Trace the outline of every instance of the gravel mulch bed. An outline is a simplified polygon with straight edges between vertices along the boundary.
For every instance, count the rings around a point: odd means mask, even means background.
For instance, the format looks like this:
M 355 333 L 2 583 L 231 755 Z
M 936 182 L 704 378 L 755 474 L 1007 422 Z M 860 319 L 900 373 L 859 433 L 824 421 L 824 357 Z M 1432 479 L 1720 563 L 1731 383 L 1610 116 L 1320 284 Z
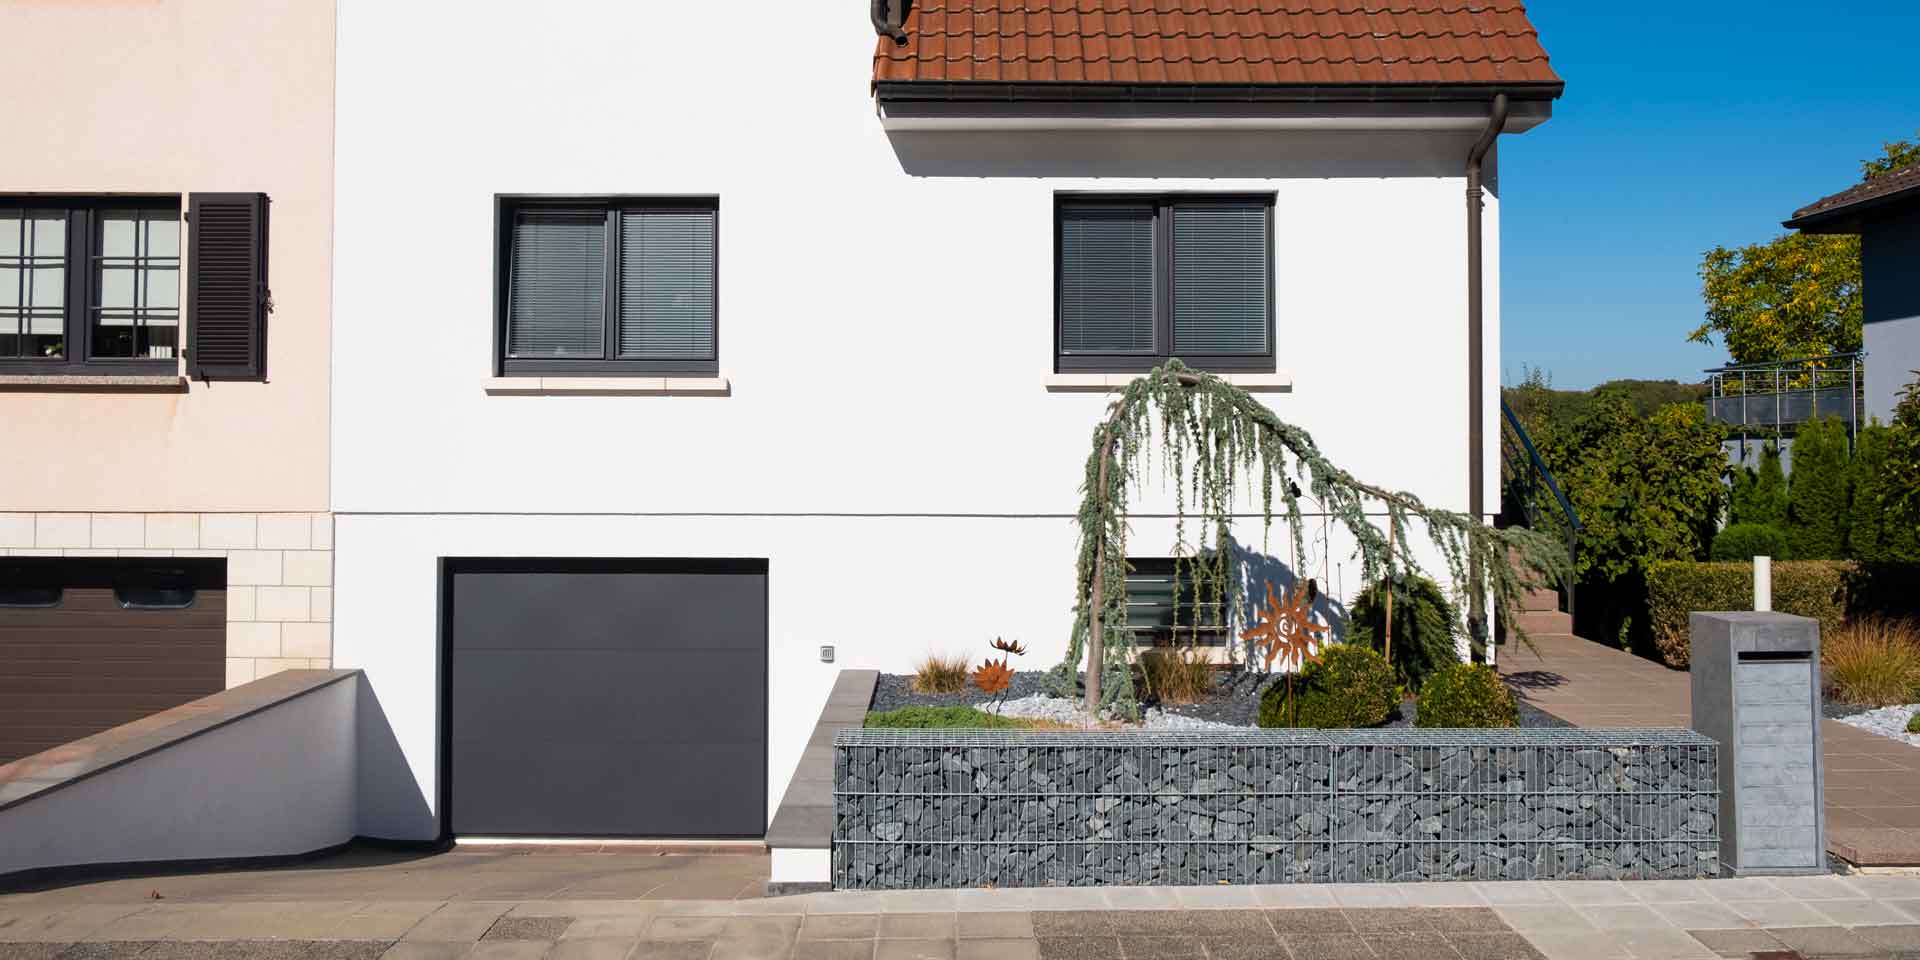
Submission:
M 1243 672 L 1221 673 L 1212 696 L 1198 702 L 1183 704 L 1160 704 L 1149 699 L 1143 706 L 1159 709 L 1169 716 L 1241 727 L 1256 727 L 1260 694 L 1269 686 L 1282 680 L 1279 676 L 1266 677 Z M 876 685 L 871 711 L 886 711 L 908 706 L 963 706 L 980 704 L 988 699 L 972 688 L 952 694 L 923 694 L 911 689 L 911 675 L 881 674 Z M 1020 700 L 1039 695 L 1053 696 L 1049 675 L 1043 671 L 1015 672 L 1006 700 Z M 1565 728 L 1572 725 L 1523 701 L 1519 703 L 1520 727 Z M 1417 713 L 1417 702 L 1404 701 L 1397 715 L 1381 726 L 1388 728 L 1413 727 Z
M 1920 708 L 1920 704 L 1906 704 L 1874 709 L 1864 708 L 1858 713 L 1835 718 L 1842 722 L 1881 736 L 1915 746 L 1920 746 L 1920 734 L 1908 734 L 1905 726 Z

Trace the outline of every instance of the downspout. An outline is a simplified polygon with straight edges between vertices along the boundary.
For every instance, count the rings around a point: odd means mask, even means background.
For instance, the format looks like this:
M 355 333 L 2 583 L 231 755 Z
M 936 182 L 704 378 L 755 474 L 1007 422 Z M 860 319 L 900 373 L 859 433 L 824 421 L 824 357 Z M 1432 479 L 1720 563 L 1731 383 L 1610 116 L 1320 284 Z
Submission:
M 1483 523 L 1486 515 L 1484 491 L 1484 433 L 1483 426 L 1484 354 L 1483 331 L 1484 296 L 1483 285 L 1483 216 L 1484 206 L 1483 161 L 1506 124 L 1510 104 L 1506 93 L 1497 93 L 1492 101 L 1487 125 L 1470 150 L 1466 167 L 1468 329 L 1469 511 L 1475 523 Z M 1470 657 L 1483 662 L 1491 649 L 1485 617 L 1485 596 L 1478 554 L 1470 555 L 1471 610 L 1469 614 Z
M 876 34 L 890 38 L 898 45 L 904 45 L 908 38 L 903 26 L 905 7 L 904 0 L 870 0 L 870 20 Z

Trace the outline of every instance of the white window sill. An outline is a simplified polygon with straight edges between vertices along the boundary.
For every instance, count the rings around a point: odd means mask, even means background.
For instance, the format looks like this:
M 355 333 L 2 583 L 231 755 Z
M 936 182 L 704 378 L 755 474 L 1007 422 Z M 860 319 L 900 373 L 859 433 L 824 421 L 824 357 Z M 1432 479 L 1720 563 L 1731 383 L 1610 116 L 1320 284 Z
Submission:
M 527 396 L 616 395 L 701 396 L 729 396 L 731 392 L 730 381 L 723 377 L 492 377 L 485 382 L 485 390 L 488 395 Z
M 1043 380 L 1047 392 L 1111 392 L 1121 390 L 1141 375 L 1137 374 L 1076 373 L 1047 375 Z M 1227 382 L 1253 393 L 1283 393 L 1292 391 L 1291 374 L 1281 370 L 1273 374 L 1228 373 L 1220 376 Z
M 25 374 L 21 375 L 0 375 L 0 391 L 13 392 L 114 392 L 137 393 L 186 393 L 190 387 L 186 377 L 175 375 L 141 376 L 125 375 L 91 375 Z

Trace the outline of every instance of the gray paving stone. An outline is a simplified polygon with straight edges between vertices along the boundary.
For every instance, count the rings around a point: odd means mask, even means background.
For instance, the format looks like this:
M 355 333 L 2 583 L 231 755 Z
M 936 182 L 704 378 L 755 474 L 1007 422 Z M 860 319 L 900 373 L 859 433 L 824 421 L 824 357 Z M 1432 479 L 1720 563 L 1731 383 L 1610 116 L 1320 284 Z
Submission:
M 951 939 L 880 939 L 875 941 L 875 960 L 955 960 L 956 942 Z M 714 960 L 719 960 L 717 953 Z
M 845 915 L 821 914 L 811 914 L 806 916 L 798 931 L 798 940 L 803 941 L 840 940 L 870 940 L 877 935 L 878 917 L 874 915 L 849 914 Z
M 1542 955 L 1521 935 L 1514 933 L 1448 933 L 1443 935 L 1447 942 L 1466 960 L 1543 960 Z
M 1041 960 L 1111 960 L 1122 956 L 1117 937 L 1110 935 L 1085 937 L 1057 937 L 1041 936 L 1037 940 Z
M 0 942 L 0 960 L 51 960 L 77 944 L 60 941 L 49 941 L 45 942 Z
M 1920 924 L 1892 924 L 1888 925 L 1870 925 L 1853 928 L 1853 933 L 1888 950 L 1909 953 L 1920 952 Z
M 1040 960 L 1038 943 L 1031 939 L 997 938 L 961 939 L 957 946 L 956 960 Z
M 576 938 L 563 940 L 555 944 L 547 955 L 545 960 L 624 960 L 633 950 L 637 940 L 631 938 Z
M 1362 933 L 1388 933 L 1433 932 L 1434 928 L 1430 919 L 1419 911 L 1410 909 L 1398 910 L 1375 909 L 1371 910 L 1345 910 L 1347 918 L 1355 930 Z
M 1288 960 L 1286 949 L 1278 940 L 1260 941 L 1243 937 L 1202 937 L 1201 941 L 1205 946 L 1211 960 Z
M 767 937 L 791 941 L 795 939 L 802 924 L 802 916 L 747 916 L 729 918 L 725 922 L 719 939 L 755 937 Z
M 0 944 L 0 955 L 11 960 L 37 960 L 42 957 L 58 955 L 64 960 L 128 960 L 139 956 L 154 945 L 151 941 L 99 941 L 68 944 L 8 943 Z M 50 954 L 40 952 L 40 948 L 49 947 L 62 948 Z
M 776 935 L 756 934 L 735 935 L 727 934 L 715 940 L 710 960 L 786 960 L 790 957 L 795 940 L 790 937 Z
M 482 941 L 554 941 L 560 939 L 574 919 L 570 917 L 501 917 L 482 936 Z
M 802 939 L 796 943 L 793 955 L 794 960 L 872 960 L 876 943 L 872 940 L 821 940 L 811 941 Z
M 1256 938 L 1264 942 L 1271 942 L 1276 938 L 1273 930 L 1262 911 L 1249 909 L 1237 910 L 1222 910 L 1190 911 L 1186 913 L 1187 924 L 1186 931 L 1189 935 L 1210 936 L 1236 936 Z
M 468 960 L 542 960 L 552 944 L 546 941 L 518 940 L 498 940 L 477 942 L 467 956 Z
M 713 941 L 704 939 L 686 939 L 673 941 L 654 941 L 642 940 L 637 944 L 633 953 L 629 955 L 629 960 L 708 960 L 713 948 Z
M 1106 919 L 1111 931 L 1125 935 L 1144 936 L 1179 936 L 1190 932 L 1187 912 L 1176 910 L 1125 910 L 1111 912 Z
M 644 940 L 656 941 L 663 940 L 713 940 L 718 938 L 724 929 L 728 918 L 711 916 L 687 916 L 667 915 L 654 918 L 643 936 Z
M 1432 931 L 1415 933 L 1402 932 L 1367 934 L 1361 938 L 1381 960 L 1453 960 L 1461 955 L 1442 935 Z
M 1168 958 L 1174 960 L 1181 958 L 1205 958 L 1205 951 L 1200 939 L 1190 936 L 1150 936 L 1123 934 L 1119 937 L 1120 949 L 1124 957 L 1157 958 Z
M 1754 929 L 1708 929 L 1704 930 L 1689 930 L 1688 934 L 1717 956 L 1731 958 L 1746 958 L 1750 953 L 1788 949 L 1781 941 L 1762 930 Z
M 472 943 L 465 941 L 409 941 L 403 940 L 390 947 L 382 956 L 382 960 L 459 960 L 471 951 Z
M 1697 940 L 1678 929 L 1637 929 L 1613 931 L 1604 934 L 1624 946 L 1629 953 L 1640 960 L 1689 960 L 1693 958 L 1708 958 L 1714 955 Z
M 1873 956 L 1887 952 L 1882 947 L 1844 928 L 1835 926 L 1811 926 L 1803 927 L 1769 928 L 1769 932 L 1790 948 L 1809 958 L 1867 956 Z
M 1017 912 L 983 912 L 979 913 L 962 913 L 958 915 L 958 935 L 963 941 L 973 938 L 1004 940 L 1009 939 L 1034 939 L 1035 933 L 1030 914 Z
M 1266 911 L 1266 918 L 1276 933 L 1284 937 L 1290 935 L 1352 933 L 1354 928 L 1346 913 L 1338 908 L 1302 908 L 1272 910 Z
M 1549 960 L 1629 960 L 1633 956 L 1613 936 L 1595 931 L 1581 932 L 1537 932 L 1526 934 L 1528 941 Z
M 1413 911 L 1434 929 L 1443 932 L 1512 932 L 1493 909 L 1482 907 L 1467 907 L 1463 908 L 1430 908 Z
M 956 913 L 912 913 L 908 914 L 886 914 L 879 918 L 877 937 L 883 939 L 941 940 L 956 938 Z
M 1105 911 L 1039 911 L 1030 915 L 1037 938 L 1065 938 L 1110 936 L 1116 932 L 1113 923 L 1112 914 Z
M 1284 934 L 1281 939 L 1294 960 L 1374 960 L 1374 954 L 1360 937 L 1352 933 L 1340 934 Z

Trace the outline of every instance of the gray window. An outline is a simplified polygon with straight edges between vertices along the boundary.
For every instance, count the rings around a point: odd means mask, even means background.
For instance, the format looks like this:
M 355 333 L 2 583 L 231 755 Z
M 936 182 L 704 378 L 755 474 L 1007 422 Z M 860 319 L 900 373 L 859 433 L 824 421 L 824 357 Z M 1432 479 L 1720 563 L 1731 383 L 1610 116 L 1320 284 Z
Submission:
M 1056 371 L 1143 371 L 1176 356 L 1193 367 L 1212 370 L 1270 372 L 1274 369 L 1273 318 L 1272 198 L 1268 196 L 1061 196 L 1056 203 Z
M 1128 558 L 1130 569 L 1127 575 L 1127 625 L 1142 646 L 1194 643 L 1201 646 L 1225 646 L 1228 634 L 1224 584 L 1217 584 L 1206 559 Z
M 711 375 L 717 373 L 717 200 L 701 199 L 599 198 L 595 199 L 503 198 L 500 205 L 501 241 L 500 372 L 508 375 L 546 373 Z
M 181 344 L 181 222 L 178 197 L 46 199 L 0 197 L 0 372 L 169 374 L 176 371 Z

